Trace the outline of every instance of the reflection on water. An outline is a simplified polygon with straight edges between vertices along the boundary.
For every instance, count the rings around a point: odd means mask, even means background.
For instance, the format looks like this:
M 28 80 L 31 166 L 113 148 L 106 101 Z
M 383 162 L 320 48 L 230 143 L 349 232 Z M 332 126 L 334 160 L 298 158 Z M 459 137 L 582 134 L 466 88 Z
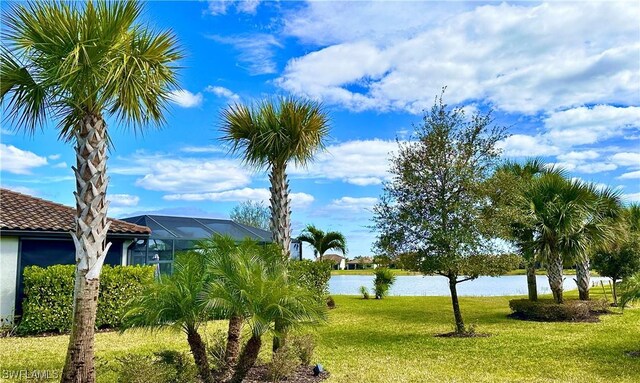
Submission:
M 526 275 L 518 276 L 482 277 L 458 284 L 457 291 L 460 296 L 490 296 L 527 295 Z M 449 296 L 448 278 L 440 276 L 418 276 L 398 276 L 390 290 L 389 294 L 399 296 Z M 360 286 L 365 286 L 372 289 L 374 277 L 370 275 L 336 275 L 331 277 L 329 284 L 330 293 L 336 295 L 358 295 Z M 538 293 L 543 294 L 550 293 L 547 276 L 537 276 Z M 577 288 L 572 276 L 565 276 L 564 285 L 565 290 Z M 592 283 L 601 281 L 607 278 L 591 277 Z

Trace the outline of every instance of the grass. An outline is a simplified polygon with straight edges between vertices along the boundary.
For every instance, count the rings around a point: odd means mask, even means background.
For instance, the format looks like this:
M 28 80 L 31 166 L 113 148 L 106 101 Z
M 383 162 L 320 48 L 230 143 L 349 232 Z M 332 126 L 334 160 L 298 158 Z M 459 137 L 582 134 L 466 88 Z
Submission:
M 330 382 L 369 382 L 373 383 L 442 381 L 449 382 L 637 382 L 640 375 L 640 359 L 625 356 L 624 351 L 640 349 L 640 309 L 627 309 L 623 314 L 602 315 L 600 323 L 545 323 L 517 321 L 506 317 L 509 313 L 507 297 L 461 298 L 461 304 L 466 323 L 475 325 L 478 332 L 492 334 L 487 338 L 435 338 L 434 334 L 451 331 L 453 327 L 449 297 L 389 297 L 382 300 L 364 300 L 354 296 L 335 296 L 337 308 L 330 312 L 330 323 L 317 330 L 318 345 L 314 361 L 322 363 L 331 374 Z M 63 363 L 68 336 L 41 337 L 0 339 L 0 370 L 60 369 Z M 116 333 L 100 333 L 96 335 L 97 356 L 107 363 L 126 353 L 150 352 L 163 349 L 188 350 L 183 334 L 167 330 L 154 333 L 141 331 L 127 332 L 123 335 Z M 99 367 L 99 382 L 113 382 L 115 377 L 104 367 Z M 207 334 L 224 327 L 224 323 L 212 322 L 204 329 Z M 262 357 L 267 359 L 270 346 L 266 341 Z

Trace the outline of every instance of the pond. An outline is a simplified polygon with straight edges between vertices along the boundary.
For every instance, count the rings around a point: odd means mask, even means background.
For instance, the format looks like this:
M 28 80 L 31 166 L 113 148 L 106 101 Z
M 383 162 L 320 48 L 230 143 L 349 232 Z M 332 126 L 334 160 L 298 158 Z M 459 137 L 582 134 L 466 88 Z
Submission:
M 527 295 L 526 275 L 517 275 L 519 276 L 482 277 L 458 284 L 457 292 L 461 296 L 492 296 Z M 414 276 L 398 276 L 390 289 L 389 295 L 402 296 L 449 296 L 448 278 L 440 276 L 426 276 L 416 275 Z M 333 275 L 329 282 L 330 293 L 336 295 L 359 295 L 360 286 L 365 286 L 372 290 L 374 277 L 370 275 Z M 550 293 L 547 276 L 537 276 L 538 293 L 543 294 Z M 577 289 L 573 276 L 565 276 L 564 285 L 565 290 Z M 591 282 L 599 286 L 602 279 L 606 286 L 608 278 L 592 277 Z

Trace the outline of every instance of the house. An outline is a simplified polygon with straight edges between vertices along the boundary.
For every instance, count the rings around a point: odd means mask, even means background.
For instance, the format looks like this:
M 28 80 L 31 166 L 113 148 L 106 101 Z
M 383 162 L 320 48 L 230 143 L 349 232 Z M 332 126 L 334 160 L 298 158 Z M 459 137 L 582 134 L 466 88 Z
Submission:
M 70 233 L 75 229 L 75 208 L 66 206 L 6 189 L 0 189 L 0 318 L 4 321 L 12 321 L 14 316 L 21 314 L 23 293 L 22 277 L 24 268 L 33 265 L 44 267 L 56 264 L 75 264 L 75 247 Z M 111 218 L 111 224 L 107 239 L 112 244 L 106 257 L 105 264 L 116 265 L 126 265 L 128 257 L 128 247 L 140 240 L 146 240 L 152 231 L 147 227 Z
M 353 259 L 346 262 L 346 270 L 366 269 L 377 268 L 377 264 L 373 263 L 373 258 L 371 257 L 358 257 Z
M 322 261 L 323 260 L 329 261 L 333 263 L 333 269 L 338 270 L 344 270 L 346 266 L 346 258 L 337 254 L 326 254 L 321 257 Z

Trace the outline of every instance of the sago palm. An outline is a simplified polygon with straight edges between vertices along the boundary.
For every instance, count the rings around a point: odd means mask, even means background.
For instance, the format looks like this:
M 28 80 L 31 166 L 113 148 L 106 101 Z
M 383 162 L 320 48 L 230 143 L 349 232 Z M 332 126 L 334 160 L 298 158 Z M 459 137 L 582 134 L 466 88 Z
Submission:
M 527 214 L 521 214 L 521 208 L 518 204 L 519 198 L 527 189 L 531 187 L 535 179 L 545 172 L 553 172 L 553 169 L 546 170 L 544 163 L 538 159 L 530 159 L 522 163 L 508 162 L 499 167 L 489 182 L 493 188 L 489 193 L 495 201 L 499 217 L 505 230 L 502 236 L 514 244 L 520 254 L 526 262 L 528 295 L 529 299 L 533 301 L 537 301 L 536 260 L 536 253 L 525 245 L 532 241 L 534 236 L 534 229 L 532 221 L 528 219 Z
M 215 315 L 216 311 L 207 305 L 203 297 L 205 289 L 212 277 L 208 272 L 209 254 L 193 251 L 177 254 L 174 264 L 174 273 L 169 276 L 163 276 L 131 302 L 123 318 L 122 329 L 138 328 L 156 329 L 170 327 L 181 330 L 185 333 L 201 379 L 204 383 L 209 383 L 214 381 L 207 358 L 206 346 L 198 331 L 200 326 Z
M 235 104 L 222 112 L 222 140 L 230 143 L 232 152 L 241 154 L 246 163 L 260 169 L 268 169 L 271 186 L 270 206 L 271 214 L 270 226 L 273 236 L 274 242 L 282 247 L 284 259 L 290 256 L 289 249 L 291 238 L 289 187 L 286 170 L 288 163 L 304 166 L 312 160 L 315 153 L 323 148 L 329 129 L 327 116 L 318 103 L 294 98 L 282 98 L 275 102 L 269 99 L 253 105 Z
M 347 251 L 346 244 L 346 239 L 342 233 L 334 231 L 325 232 L 317 228 L 313 225 L 307 225 L 297 239 L 303 242 L 310 244 L 313 248 L 315 257 L 321 259 L 326 252 L 330 250 L 339 250 L 345 255 Z
M 533 220 L 535 229 L 534 238 L 527 245 L 530 251 L 539 253 L 546 264 L 549 283 L 556 303 L 563 303 L 563 265 L 565 260 L 576 261 L 576 277 L 581 299 L 588 299 L 589 277 L 589 260 L 587 256 L 591 247 L 612 240 L 615 233 L 611 221 L 619 212 L 619 200 L 617 193 L 608 189 L 599 190 L 593 185 L 577 180 L 567 180 L 560 171 L 543 175 L 535 181 L 533 186 L 522 195 L 523 203 L 527 205 L 529 217 Z
M 170 90 L 176 83 L 175 62 L 182 57 L 171 32 L 154 32 L 138 21 L 142 8 L 137 2 L 89 2 L 84 4 L 69 2 L 38 2 L 11 5 L 3 14 L 2 49 L 0 56 L 0 96 L 5 106 L 5 115 L 15 124 L 14 128 L 34 133 L 38 127 L 56 120 L 61 140 L 75 142 L 76 160 L 74 170 L 76 181 L 76 229 L 72 235 L 76 248 L 77 269 L 74 296 L 73 324 L 62 380 L 70 382 L 92 382 L 96 379 L 93 355 L 93 339 L 100 270 L 109 247 L 105 240 L 108 229 L 106 192 L 108 181 L 106 174 L 107 152 L 109 137 L 105 119 L 110 116 L 135 128 L 151 123 L 162 123 L 164 109 Z

